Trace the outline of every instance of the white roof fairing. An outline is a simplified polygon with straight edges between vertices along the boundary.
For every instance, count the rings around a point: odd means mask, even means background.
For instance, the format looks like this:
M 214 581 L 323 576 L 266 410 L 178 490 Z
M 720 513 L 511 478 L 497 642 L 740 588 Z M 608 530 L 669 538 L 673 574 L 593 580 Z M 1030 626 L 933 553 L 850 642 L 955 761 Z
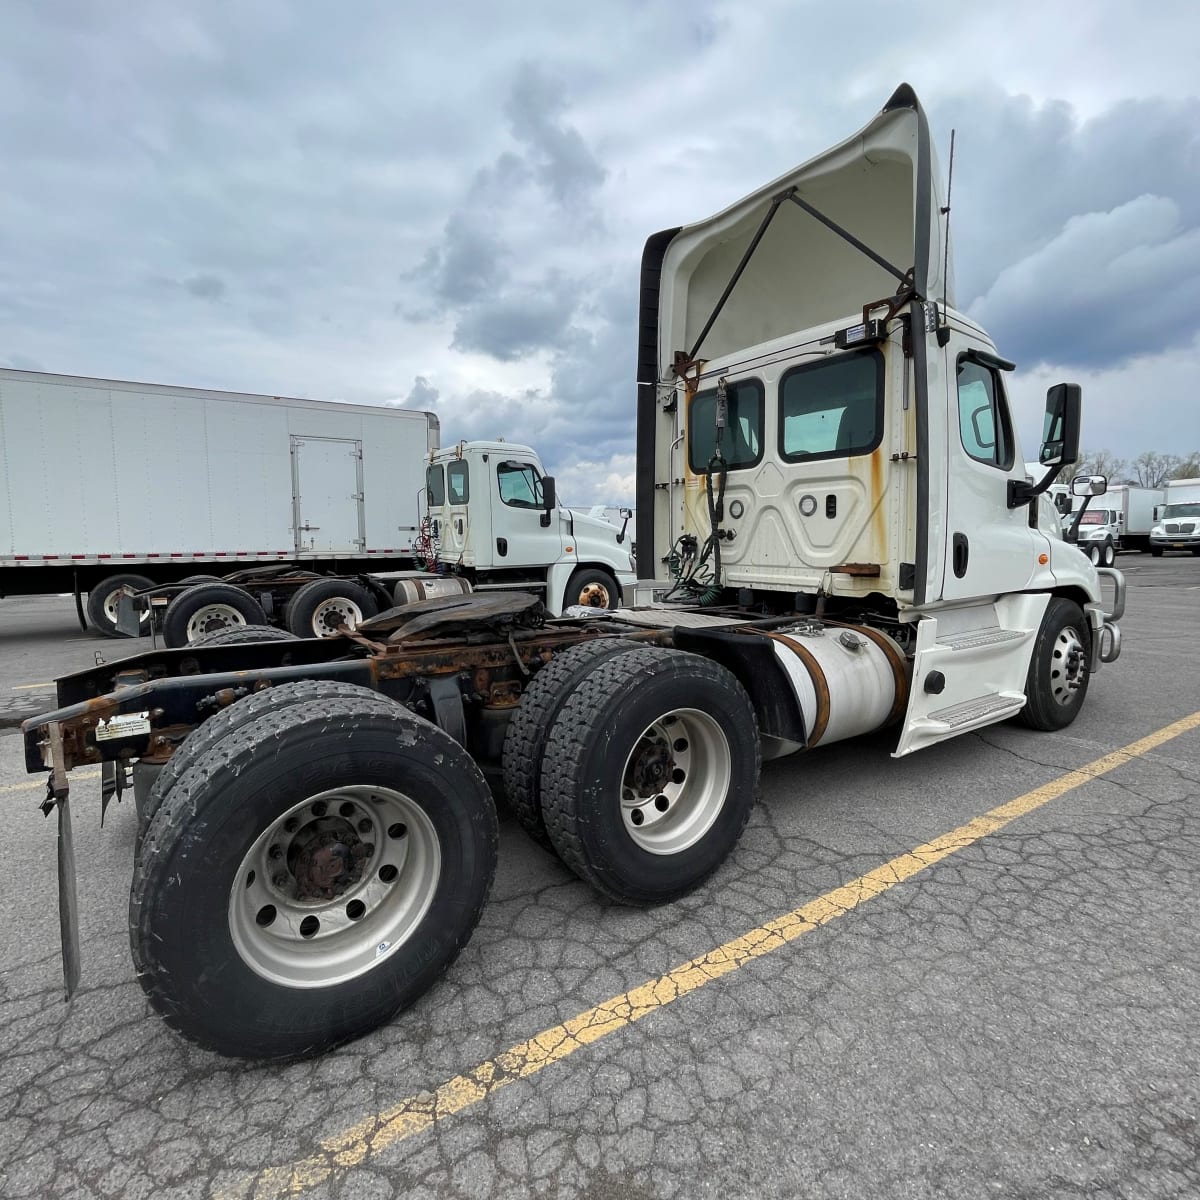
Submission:
M 776 196 L 790 189 L 902 272 L 914 267 L 918 248 L 927 248 L 915 278 L 924 279 L 927 299 L 943 299 L 944 220 L 937 164 L 924 127 L 924 117 L 911 90 L 902 85 L 884 110 L 852 137 L 747 196 L 711 218 L 682 228 L 669 243 L 663 261 L 659 308 L 658 366 L 660 378 L 668 379 L 674 353 L 691 350 Z M 698 359 L 709 360 L 859 313 L 866 303 L 893 295 L 900 285 L 894 276 L 793 202 L 783 201 L 698 352 Z M 927 194 L 928 237 L 918 237 L 918 204 Z M 954 303 L 952 282 L 946 300 Z

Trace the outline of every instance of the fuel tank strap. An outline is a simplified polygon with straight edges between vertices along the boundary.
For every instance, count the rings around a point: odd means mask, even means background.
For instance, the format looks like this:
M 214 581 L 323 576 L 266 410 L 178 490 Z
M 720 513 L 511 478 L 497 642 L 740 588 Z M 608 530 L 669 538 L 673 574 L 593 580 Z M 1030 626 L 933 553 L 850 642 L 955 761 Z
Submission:
M 813 654 L 798 641 L 783 634 L 769 632 L 764 635 L 784 645 L 801 660 L 808 672 L 812 681 L 816 698 L 816 718 L 806 744 L 807 748 L 812 748 L 817 745 L 827 728 L 830 716 L 831 693 L 824 670 Z

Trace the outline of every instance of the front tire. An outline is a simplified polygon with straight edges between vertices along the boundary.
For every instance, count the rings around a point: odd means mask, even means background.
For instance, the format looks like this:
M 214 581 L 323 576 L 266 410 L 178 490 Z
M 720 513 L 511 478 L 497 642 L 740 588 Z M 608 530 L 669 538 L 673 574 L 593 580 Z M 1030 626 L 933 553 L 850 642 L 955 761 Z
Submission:
M 1083 705 L 1090 681 L 1091 635 L 1083 612 L 1077 604 L 1064 598 L 1051 597 L 1035 642 L 1026 681 L 1026 704 L 1017 718 L 1028 727 L 1044 731 L 1058 730 L 1072 724 Z
M 1100 546 L 1093 544 L 1088 551 L 1088 556 L 1093 565 L 1097 566 L 1101 565 L 1102 557 L 1102 551 Z
M 1158 547 L 1151 547 L 1150 552 L 1151 556 L 1155 558 L 1161 558 L 1164 552 L 1162 548 Z
M 595 888 L 616 900 L 639 905 L 661 904 L 691 892 L 721 865 L 739 838 L 753 806 L 760 764 L 757 724 L 752 704 L 736 678 L 725 667 L 694 654 L 654 647 L 634 650 L 596 664 L 567 700 L 550 729 L 541 775 L 542 811 L 548 833 L 562 860 Z
M 469 939 L 488 893 L 496 864 L 497 820 L 485 780 L 466 752 L 443 731 L 401 708 L 391 712 L 342 698 L 270 714 L 229 735 L 184 771 L 150 824 L 134 876 L 130 907 L 131 943 L 138 979 L 155 1009 L 177 1033 L 219 1054 L 254 1059 L 288 1059 L 318 1054 L 376 1028 L 429 990 Z
M 378 604 L 367 589 L 357 582 L 347 579 L 327 578 L 313 580 L 300 588 L 287 604 L 284 617 L 285 624 L 292 633 L 301 638 L 327 638 L 337 636 L 338 627 L 344 625 L 351 629 L 378 613 Z
M 179 648 L 189 645 L 204 636 L 233 629 L 267 624 L 266 615 L 258 600 L 244 589 L 233 585 L 218 583 L 196 585 L 176 595 L 167 607 L 163 620 L 163 640 L 168 648 Z
M 1103 549 L 1103 565 L 1110 568 L 1114 563 L 1116 555 L 1114 547 L 1111 542 L 1106 542 Z

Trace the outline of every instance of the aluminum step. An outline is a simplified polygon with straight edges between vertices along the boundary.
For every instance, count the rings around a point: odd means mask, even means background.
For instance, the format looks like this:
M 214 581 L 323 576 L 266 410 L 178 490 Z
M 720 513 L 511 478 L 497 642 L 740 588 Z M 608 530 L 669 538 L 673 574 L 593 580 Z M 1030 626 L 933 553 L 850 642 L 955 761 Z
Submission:
M 976 724 L 988 724 L 1019 712 L 1025 704 L 1025 695 L 1009 693 L 993 694 L 971 699 L 929 714 L 926 720 L 955 728 Z
M 1030 635 L 1025 631 L 994 628 L 972 631 L 956 635 L 938 638 L 934 644 L 937 648 L 946 648 L 952 651 L 959 651 L 1000 644 L 1021 640 Z

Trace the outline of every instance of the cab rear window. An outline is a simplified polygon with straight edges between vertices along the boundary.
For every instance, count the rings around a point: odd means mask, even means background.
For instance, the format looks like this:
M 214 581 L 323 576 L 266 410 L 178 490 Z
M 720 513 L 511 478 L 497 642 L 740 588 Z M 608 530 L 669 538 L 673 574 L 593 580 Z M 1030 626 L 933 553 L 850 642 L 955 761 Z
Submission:
M 764 386 L 758 379 L 747 379 L 729 383 L 726 388 L 728 407 L 727 423 L 721 442 L 722 456 L 729 470 L 757 465 L 762 456 L 762 438 L 764 419 Z M 697 474 L 706 471 L 716 449 L 717 392 L 715 388 L 696 393 L 691 402 L 688 418 L 688 456 L 691 470 Z

